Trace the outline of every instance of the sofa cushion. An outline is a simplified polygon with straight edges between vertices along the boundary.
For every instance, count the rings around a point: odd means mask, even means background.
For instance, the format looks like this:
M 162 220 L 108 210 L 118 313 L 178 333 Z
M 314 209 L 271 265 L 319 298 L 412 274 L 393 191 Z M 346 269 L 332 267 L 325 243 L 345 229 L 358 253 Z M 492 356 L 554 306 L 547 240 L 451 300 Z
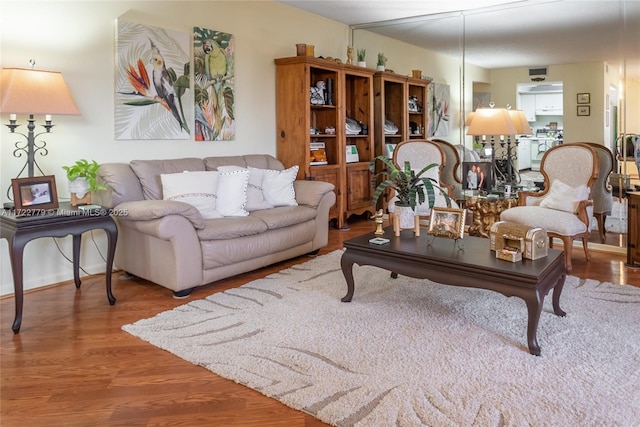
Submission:
M 205 157 L 204 162 L 207 170 L 217 170 L 218 166 L 231 165 L 240 166 L 245 168 L 250 166 L 255 168 L 266 169 L 283 170 L 284 166 L 281 162 L 271 155 L 263 154 L 251 154 L 253 155 L 233 156 Z
M 218 239 L 214 240 L 201 240 L 202 258 L 203 269 L 207 270 L 227 266 L 238 263 L 246 263 L 251 264 L 251 260 L 266 256 L 276 262 L 281 259 L 278 254 L 284 252 L 291 253 L 287 258 L 313 250 L 310 241 L 314 238 L 317 229 L 315 220 L 287 227 L 252 236 L 248 236 L 225 240 Z M 302 247 L 296 251 L 291 248 Z M 214 221 L 224 221 L 222 220 L 210 220 Z
M 263 170 L 262 188 L 264 197 L 267 202 L 276 207 L 281 206 L 298 206 L 295 196 L 295 192 L 293 183 L 296 179 L 299 167 L 296 165 L 286 170 L 271 170 L 267 169 Z
M 259 218 L 252 215 L 245 217 L 228 217 L 208 220 L 204 220 L 204 228 L 196 232 L 200 240 L 220 240 L 231 239 L 263 233 L 268 230 L 266 223 Z
M 249 176 L 249 171 L 245 168 L 232 171 L 224 172 L 219 172 L 216 208 L 223 216 L 245 216 L 250 215 L 245 209 L 247 199 L 247 188 Z
M 187 172 L 168 174 L 161 174 L 162 190 L 164 200 L 177 201 L 190 204 L 198 209 L 204 219 L 221 218 L 223 215 L 216 210 L 216 194 L 218 186 L 218 178 L 219 172 L 215 171 L 195 171 L 191 172 Z
M 306 206 L 289 206 L 285 207 L 278 207 L 264 210 L 256 211 L 251 214 L 253 217 L 261 219 L 265 223 L 269 230 L 287 227 L 314 219 L 317 215 L 317 210 Z
M 249 177 L 246 192 L 247 200 L 245 208 L 248 212 L 252 212 L 258 210 L 273 208 L 273 206 L 264 199 L 262 187 L 262 182 L 264 173 L 262 169 L 251 168 L 247 169 L 240 166 L 219 166 L 217 170 L 220 172 L 226 172 L 240 170 L 249 170 Z
M 177 173 L 187 171 L 205 171 L 204 160 L 195 158 L 184 158 L 182 159 L 154 160 L 135 160 L 130 162 L 131 167 L 141 183 L 143 194 L 145 199 L 158 200 L 162 199 L 162 185 L 160 177 L 161 174 Z

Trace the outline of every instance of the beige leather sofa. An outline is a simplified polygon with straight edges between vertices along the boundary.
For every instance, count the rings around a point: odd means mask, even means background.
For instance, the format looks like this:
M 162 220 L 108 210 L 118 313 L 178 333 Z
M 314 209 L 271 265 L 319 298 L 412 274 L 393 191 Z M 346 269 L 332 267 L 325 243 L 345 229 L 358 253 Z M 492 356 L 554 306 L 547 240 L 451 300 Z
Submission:
M 129 273 L 171 289 L 176 297 L 188 296 L 193 288 L 301 255 L 315 253 L 328 243 L 328 211 L 335 201 L 334 185 L 319 181 L 294 181 L 296 206 L 284 206 L 250 212 L 248 216 L 205 219 L 194 206 L 182 202 L 162 199 L 162 185 L 160 175 L 188 171 L 216 170 L 220 166 L 234 165 L 282 171 L 285 167 L 271 155 L 249 155 L 242 156 L 174 159 L 170 160 L 137 160 L 130 163 L 112 163 L 100 165 L 98 180 L 109 188 L 94 194 L 93 202 L 113 209 L 119 232 L 115 258 L 117 267 Z

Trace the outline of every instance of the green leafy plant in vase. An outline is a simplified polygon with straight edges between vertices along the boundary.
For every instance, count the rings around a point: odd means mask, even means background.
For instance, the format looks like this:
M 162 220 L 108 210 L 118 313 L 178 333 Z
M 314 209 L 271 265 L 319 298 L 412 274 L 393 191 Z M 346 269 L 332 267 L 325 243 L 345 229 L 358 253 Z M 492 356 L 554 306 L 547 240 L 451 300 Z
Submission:
M 398 167 L 392 160 L 385 156 L 379 156 L 370 161 L 369 168 L 373 174 L 375 171 L 376 161 L 380 161 L 384 164 L 386 168 L 375 174 L 376 178 L 383 177 L 384 179 L 376 188 L 372 197 L 374 207 L 376 206 L 381 195 L 388 190 L 393 190 L 396 198 L 395 205 L 396 211 L 400 209 L 407 208 L 411 210 L 411 221 L 413 221 L 417 205 L 421 205 L 427 203 L 429 208 L 433 208 L 436 200 L 436 191 L 439 191 L 444 197 L 448 206 L 451 207 L 451 201 L 448 195 L 437 183 L 433 178 L 423 177 L 424 173 L 433 168 L 438 168 L 440 164 L 434 163 L 427 165 L 417 173 L 411 169 L 410 161 L 405 162 L 402 168 Z M 413 228 L 413 224 L 409 227 L 408 224 L 400 224 L 400 228 Z M 398 216 L 400 211 L 393 214 Z
M 358 49 L 357 51 L 357 55 L 358 65 L 361 66 L 366 67 L 366 49 Z
M 377 58 L 377 69 L 380 71 L 384 71 L 386 68 L 387 59 L 384 55 L 384 53 L 378 53 Z
M 80 159 L 70 166 L 61 167 L 66 171 L 66 175 L 69 182 L 68 188 L 71 195 L 71 205 L 74 206 L 91 203 L 91 192 L 107 189 L 105 186 L 97 182 L 97 173 L 99 168 L 99 164 L 95 160 L 91 161 L 84 159 Z

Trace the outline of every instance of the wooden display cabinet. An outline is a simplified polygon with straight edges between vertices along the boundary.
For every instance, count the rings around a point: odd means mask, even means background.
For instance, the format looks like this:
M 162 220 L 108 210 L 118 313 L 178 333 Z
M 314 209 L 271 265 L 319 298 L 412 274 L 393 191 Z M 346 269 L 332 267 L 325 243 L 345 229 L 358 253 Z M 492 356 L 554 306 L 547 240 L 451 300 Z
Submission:
M 368 165 L 374 154 L 374 140 L 371 132 L 350 135 L 346 134 L 346 121 L 347 117 L 367 126 L 370 131 L 374 126 L 373 107 L 373 70 L 307 56 L 275 59 L 276 67 L 276 87 L 277 157 L 287 168 L 299 164 L 298 179 L 320 180 L 332 183 L 335 187 L 336 203 L 330 211 L 329 220 L 335 220 L 338 228 L 345 228 L 349 215 L 368 213 L 373 214 L 371 181 Z M 323 104 L 312 104 L 310 91 L 320 81 L 325 81 L 325 86 L 330 78 L 333 84 L 333 96 Z M 313 143 L 325 143 L 326 164 L 311 164 L 311 147 Z M 346 149 L 348 145 L 356 145 L 359 158 L 357 162 L 347 163 Z M 329 128 L 333 128 L 335 133 L 325 132 Z M 313 133 L 312 128 L 317 129 L 320 133 Z
M 430 81 L 401 75 L 385 71 L 374 74 L 374 86 L 375 156 L 386 155 L 385 145 L 390 144 L 397 144 L 402 141 L 410 139 L 426 139 L 429 126 L 428 106 L 429 96 L 429 87 Z M 399 130 L 393 134 L 385 132 L 385 124 L 387 120 L 393 122 Z M 386 209 L 389 193 L 379 199 L 378 208 Z M 417 108 L 410 108 L 410 97 L 414 97 L 417 102 Z M 381 167 L 381 161 L 377 167 Z
M 630 192 L 628 195 L 628 213 L 627 248 L 627 265 L 635 267 L 640 267 L 640 192 Z
M 410 139 L 426 139 L 429 126 L 428 106 L 429 98 L 429 87 L 430 81 L 420 79 L 408 78 L 407 82 L 408 100 L 408 126 L 407 133 Z M 412 96 L 417 102 L 416 108 L 413 108 L 411 101 Z

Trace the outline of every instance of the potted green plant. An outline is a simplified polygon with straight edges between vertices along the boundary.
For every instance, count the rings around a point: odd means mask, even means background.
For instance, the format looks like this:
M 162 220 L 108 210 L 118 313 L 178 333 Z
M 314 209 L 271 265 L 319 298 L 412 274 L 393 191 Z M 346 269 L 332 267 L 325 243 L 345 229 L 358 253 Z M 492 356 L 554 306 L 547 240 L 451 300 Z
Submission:
M 61 167 L 66 171 L 66 175 L 69 182 L 68 187 L 71 194 L 71 205 L 74 206 L 91 203 L 91 192 L 106 189 L 105 186 L 97 182 L 97 174 L 99 165 L 95 160 L 91 161 L 84 159 L 80 159 L 70 166 Z
M 384 53 L 378 53 L 377 58 L 377 70 L 382 71 L 384 71 L 386 68 L 387 59 L 384 55 Z
M 382 175 L 385 179 L 376 187 L 372 198 L 374 206 L 376 206 L 379 198 L 386 190 L 390 189 L 394 190 L 397 200 L 395 203 L 396 210 L 404 208 L 412 211 L 410 218 L 412 222 L 415 214 L 416 206 L 420 204 L 428 203 L 429 208 L 433 208 L 436 198 L 436 191 L 441 192 L 445 198 L 447 205 L 451 207 L 451 202 L 446 192 L 442 190 L 432 178 L 423 177 L 423 174 L 430 169 L 439 167 L 438 163 L 432 163 L 426 166 L 417 173 L 411 169 L 410 162 L 405 162 L 402 168 L 397 167 L 393 161 L 385 156 L 379 156 L 370 161 L 369 167 L 370 171 L 374 174 L 376 161 L 381 161 L 387 167 L 376 174 L 376 178 Z M 400 228 L 410 228 L 414 226 L 407 224 L 400 224 Z M 400 214 L 399 217 L 404 218 Z
M 358 49 L 357 51 L 357 55 L 358 65 L 364 67 L 366 67 L 366 59 L 365 61 L 366 53 L 366 49 L 362 48 L 364 49 Z

